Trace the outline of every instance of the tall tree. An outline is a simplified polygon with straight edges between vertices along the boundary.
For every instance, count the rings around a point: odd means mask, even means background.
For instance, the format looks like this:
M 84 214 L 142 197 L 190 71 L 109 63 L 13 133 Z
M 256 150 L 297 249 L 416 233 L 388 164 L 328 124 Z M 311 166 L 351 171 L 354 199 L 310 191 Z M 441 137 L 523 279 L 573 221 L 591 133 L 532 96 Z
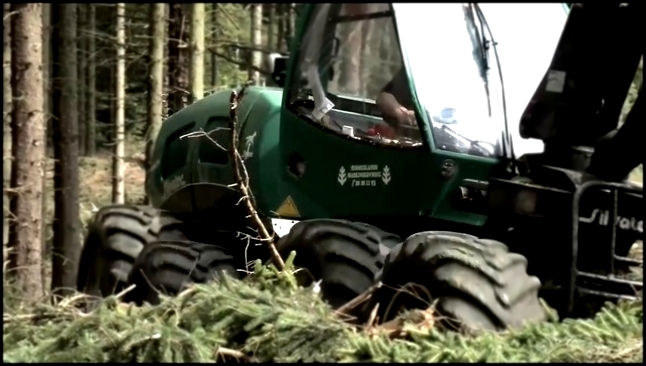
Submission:
M 285 43 L 287 49 L 290 47 L 292 38 L 293 38 L 295 25 L 295 3 L 286 3 L 285 6 L 285 13 L 284 17 L 285 25 L 284 33 Z
M 15 216 L 15 222 L 12 226 L 10 240 L 14 249 L 15 261 L 12 266 L 17 280 L 23 290 L 23 294 L 25 301 L 37 301 L 43 294 L 41 271 L 42 264 L 41 247 L 42 225 L 42 190 L 44 146 L 45 135 L 43 110 L 44 106 L 42 60 L 42 4 L 38 3 L 12 4 L 11 40 L 12 52 L 11 63 L 12 67 L 11 74 L 13 97 L 12 119 L 14 162 L 14 168 L 12 172 L 12 185 L 17 193 L 12 201 L 12 211 Z
M 86 102 L 85 113 L 86 135 L 80 137 L 85 139 L 86 152 L 88 156 L 94 155 L 96 150 L 96 40 L 95 36 L 96 28 L 96 5 L 91 3 L 84 4 L 88 8 L 86 13 L 87 19 L 86 23 L 88 35 L 86 44 L 87 50 L 87 65 Z
M 11 84 L 11 29 L 10 4 L 6 2 L 3 6 L 3 102 L 3 245 L 7 245 L 9 236 L 9 225 L 11 213 L 9 209 L 9 204 L 10 200 L 8 192 L 11 185 L 12 151 L 11 110 L 12 103 L 11 102 L 12 97 Z
M 191 96 L 195 100 L 203 99 L 204 94 L 204 58 L 205 36 L 205 3 L 192 3 L 190 10 L 190 74 L 189 83 Z
M 170 3 L 169 7 L 168 44 L 168 81 L 170 92 L 181 91 L 188 91 L 189 70 L 188 39 L 188 23 L 182 3 Z
M 52 4 L 52 24 L 54 31 L 52 53 L 54 58 L 53 87 L 54 141 L 55 166 L 54 183 L 55 219 L 53 224 L 52 289 L 66 295 L 76 284 L 76 268 L 80 252 L 79 193 L 78 156 L 77 71 L 76 37 L 77 39 L 76 4 Z
M 277 25 L 277 29 L 275 49 L 279 52 L 286 52 L 283 46 L 285 42 L 285 12 L 287 4 L 277 3 L 275 7 Z
M 342 25 L 338 30 L 344 39 L 345 45 L 340 51 L 339 59 L 342 59 L 338 80 L 339 91 L 353 95 L 358 95 L 361 89 L 361 71 L 360 67 L 363 33 L 362 22 L 349 22 Z M 353 15 L 366 13 L 366 4 L 349 4 L 345 6 L 346 15 Z
M 215 50 L 215 46 L 217 43 L 217 32 L 219 27 L 218 24 L 218 3 L 212 3 L 211 20 L 211 45 L 210 49 L 211 67 L 211 88 L 214 89 L 217 87 L 218 81 L 218 71 L 217 58 Z
M 43 143 L 43 148 L 45 152 L 43 157 L 42 184 L 42 216 L 41 229 L 43 234 L 41 236 L 42 262 L 51 257 L 51 245 L 48 245 L 47 236 L 48 223 L 47 206 L 48 202 L 47 187 L 47 176 L 49 156 L 49 137 L 50 131 L 47 131 L 51 125 L 52 104 L 51 81 L 52 68 L 51 49 L 51 4 L 42 3 L 42 27 L 43 31 L 42 44 L 43 75 L 44 111 L 44 117 L 43 128 L 45 128 Z M 47 266 L 42 266 L 41 275 L 42 275 L 43 289 L 47 288 L 49 272 Z
M 149 28 L 150 42 L 149 50 L 150 58 L 148 81 L 149 81 L 146 145 L 145 166 L 149 169 L 154 143 L 162 123 L 163 107 L 163 84 L 165 29 L 165 23 L 166 3 L 155 3 L 150 5 L 150 24 Z
M 267 35 L 266 41 L 267 45 L 266 49 L 271 51 L 274 46 L 275 29 L 276 17 L 276 4 L 268 3 L 264 6 L 268 8 L 268 14 Z
M 125 3 L 116 3 L 116 17 L 117 30 L 116 34 L 117 50 L 117 65 L 115 87 L 115 95 L 116 103 L 114 125 L 114 134 L 115 138 L 113 162 L 113 186 L 112 197 L 113 203 L 125 204 L 125 183 L 124 179 L 125 171 L 125 87 L 125 53 L 126 49 L 125 28 Z
M 87 8 L 86 4 L 77 4 L 77 34 L 78 32 L 77 45 L 78 73 L 78 125 L 79 129 L 78 133 L 79 155 L 83 156 L 86 155 L 86 140 L 84 137 L 86 134 L 86 115 L 85 111 L 86 105 L 86 88 L 85 88 L 87 81 L 86 73 L 87 67 L 87 55 L 86 51 L 87 35 L 86 25 L 87 17 Z
M 255 3 L 250 5 L 251 42 L 253 50 L 251 54 L 252 57 L 251 62 L 251 67 L 249 69 L 249 79 L 253 81 L 257 86 L 260 82 L 260 75 L 258 68 L 262 67 L 262 55 L 260 51 L 258 51 L 262 46 L 262 4 L 258 3 Z

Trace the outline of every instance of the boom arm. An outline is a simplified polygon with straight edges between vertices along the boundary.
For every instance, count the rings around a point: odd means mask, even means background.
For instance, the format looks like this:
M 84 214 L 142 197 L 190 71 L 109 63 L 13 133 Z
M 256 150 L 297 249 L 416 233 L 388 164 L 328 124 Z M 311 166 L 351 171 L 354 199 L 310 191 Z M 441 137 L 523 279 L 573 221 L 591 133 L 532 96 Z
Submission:
M 639 35 L 644 6 L 640 3 L 621 4 L 617 3 L 572 4 L 569 17 L 550 67 L 521 119 L 520 132 L 522 137 L 541 139 L 547 145 L 570 146 L 596 146 L 597 142 L 617 127 L 619 116 L 628 91 L 643 52 L 643 38 Z
M 591 163 L 587 172 L 608 181 L 619 181 L 623 179 L 635 168 L 644 161 L 641 149 L 644 137 L 643 132 L 643 123 L 644 119 L 643 100 L 640 89 L 637 99 L 624 124 L 617 132 L 606 141 L 601 142 L 597 147 L 591 159 Z

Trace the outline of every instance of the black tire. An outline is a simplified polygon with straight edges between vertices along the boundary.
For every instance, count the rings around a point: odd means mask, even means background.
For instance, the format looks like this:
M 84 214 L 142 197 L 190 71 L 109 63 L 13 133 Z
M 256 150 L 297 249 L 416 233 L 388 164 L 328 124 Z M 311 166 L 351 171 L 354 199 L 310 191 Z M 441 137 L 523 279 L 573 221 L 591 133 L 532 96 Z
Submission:
M 100 209 L 88 227 L 88 231 L 82 251 L 79 266 L 77 281 L 77 290 L 92 295 L 104 297 L 117 293 L 124 289 L 130 271 L 135 259 L 146 245 L 161 238 L 174 239 L 184 238 L 181 228 L 181 222 L 170 215 L 156 208 L 145 206 L 111 205 Z
M 301 284 L 307 285 L 314 281 L 321 280 L 321 292 L 324 299 L 334 308 L 340 307 L 366 290 L 374 283 L 375 275 L 382 267 L 389 248 L 402 241 L 399 237 L 367 224 L 331 219 L 316 219 L 302 221 L 293 226 L 289 233 L 277 241 L 277 249 L 283 258 L 287 258 L 291 251 L 296 251 L 295 266 L 306 268 L 311 276 L 307 278 L 299 277 Z
M 159 303 L 159 293 L 170 296 L 177 295 L 188 283 L 205 283 L 215 279 L 223 272 L 227 272 L 229 276 L 236 278 L 241 277 L 236 270 L 234 258 L 223 248 L 215 245 L 199 243 L 186 240 L 179 241 L 160 241 L 152 243 L 145 247 L 135 261 L 129 279 L 129 284 L 135 284 L 137 288 L 127 294 L 126 300 L 140 304 L 147 302 L 154 305 Z
M 429 232 L 414 234 L 389 253 L 380 279 L 384 284 L 367 307 L 372 309 L 379 302 L 379 319 L 386 321 L 391 320 L 401 308 L 426 308 L 430 302 L 435 302 L 437 311 L 448 324 L 470 331 L 492 330 L 497 331 L 543 321 L 547 317 L 537 297 L 541 284 L 538 278 L 527 275 L 527 258 L 515 253 L 510 253 L 505 245 L 493 240 L 479 239 L 470 235 L 448 232 Z M 397 294 L 396 290 L 409 283 L 420 285 L 431 297 L 424 302 L 402 292 Z

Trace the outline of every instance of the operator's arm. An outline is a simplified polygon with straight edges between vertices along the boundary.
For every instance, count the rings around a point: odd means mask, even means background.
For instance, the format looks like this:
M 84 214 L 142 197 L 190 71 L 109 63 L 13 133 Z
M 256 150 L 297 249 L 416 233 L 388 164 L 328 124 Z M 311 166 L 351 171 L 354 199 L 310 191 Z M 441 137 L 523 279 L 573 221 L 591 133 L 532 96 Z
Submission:
M 395 92 L 394 91 L 398 85 L 396 84 L 401 84 L 401 80 L 405 75 L 403 66 L 394 76 L 392 80 L 387 84 L 384 87 L 379 94 L 376 99 L 376 103 L 380 110 L 384 115 L 392 116 L 396 116 L 396 110 L 401 107 L 401 105 L 394 96 Z
M 400 105 L 392 93 L 384 91 L 382 91 L 378 96 L 376 100 L 377 105 L 382 113 L 386 115 L 394 115 L 396 110 L 400 107 Z
M 390 124 L 395 126 L 405 124 L 409 125 L 414 123 L 414 115 L 411 94 L 408 87 L 408 82 L 406 76 L 405 69 L 402 67 L 395 75 L 391 81 L 385 86 L 376 98 L 376 103 L 385 121 Z

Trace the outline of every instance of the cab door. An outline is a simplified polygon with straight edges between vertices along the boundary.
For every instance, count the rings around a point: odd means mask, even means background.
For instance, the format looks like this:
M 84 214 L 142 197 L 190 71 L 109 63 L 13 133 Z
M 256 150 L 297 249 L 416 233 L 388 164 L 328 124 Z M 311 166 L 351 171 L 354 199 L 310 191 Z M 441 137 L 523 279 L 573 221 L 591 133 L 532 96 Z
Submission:
M 403 66 L 392 10 L 390 4 L 315 4 L 301 23 L 300 40 L 290 54 L 295 56 L 289 71 L 284 96 L 280 130 L 280 161 L 285 164 L 283 194 L 296 207 L 300 218 L 378 215 L 415 215 L 426 209 L 423 202 L 431 202 L 425 196 L 433 183 L 429 170 L 431 156 L 418 130 L 400 138 L 386 139 L 379 132 L 391 127 L 383 121 L 375 100 L 378 95 Z

